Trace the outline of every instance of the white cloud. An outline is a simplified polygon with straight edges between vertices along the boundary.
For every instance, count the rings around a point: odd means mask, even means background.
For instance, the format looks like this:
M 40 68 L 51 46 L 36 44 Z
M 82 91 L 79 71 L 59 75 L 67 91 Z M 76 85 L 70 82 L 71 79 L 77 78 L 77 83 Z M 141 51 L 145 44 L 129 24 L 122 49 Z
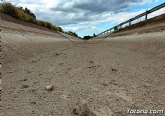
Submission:
M 147 9 L 142 9 L 138 12 L 134 11 L 130 11 L 133 6 L 143 6 L 146 4 L 153 4 L 152 1 L 159 2 L 155 0 L 36 0 L 38 1 L 30 0 L 10 0 L 11 2 L 16 4 L 20 6 L 26 7 L 33 11 L 34 12 L 38 18 L 44 20 L 49 21 L 54 24 L 62 26 L 67 30 L 78 31 L 84 30 L 88 30 L 97 29 L 96 25 L 106 22 L 108 22 L 114 25 L 118 24 L 128 19 L 133 17 L 138 14 L 145 11 Z M 71 27 L 65 26 L 68 25 L 72 25 L 70 24 L 74 24 L 75 25 Z M 151 15 L 155 15 L 157 14 L 153 14 Z
M 77 31 L 75 32 L 79 31 L 90 30 L 96 29 L 96 27 L 94 26 L 76 26 L 72 27 L 64 27 L 63 26 L 64 30 L 69 31 L 75 31 L 73 32 Z

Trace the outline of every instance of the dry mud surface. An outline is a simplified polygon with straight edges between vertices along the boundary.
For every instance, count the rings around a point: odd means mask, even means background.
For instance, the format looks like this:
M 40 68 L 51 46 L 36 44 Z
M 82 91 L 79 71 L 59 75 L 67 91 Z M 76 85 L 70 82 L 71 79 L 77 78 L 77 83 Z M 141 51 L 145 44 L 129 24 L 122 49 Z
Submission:
M 165 31 L 160 32 L 140 34 L 141 35 L 135 34 L 124 36 L 114 37 L 110 37 L 103 41 L 97 42 L 98 40 L 83 41 L 79 40 L 73 40 L 77 44 L 70 42 L 70 41 L 59 36 L 52 36 L 33 33 L 28 33 L 16 30 L 11 30 L 1 27 L 1 33 L 0 33 L 2 44 L 2 93 L 1 116 L 72 116 L 76 115 L 83 116 L 103 116 L 128 116 L 127 111 L 129 109 L 146 109 L 165 110 Z M 52 85 L 54 88 L 49 91 L 44 88 L 48 85 Z M 87 113 L 82 114 L 83 110 Z

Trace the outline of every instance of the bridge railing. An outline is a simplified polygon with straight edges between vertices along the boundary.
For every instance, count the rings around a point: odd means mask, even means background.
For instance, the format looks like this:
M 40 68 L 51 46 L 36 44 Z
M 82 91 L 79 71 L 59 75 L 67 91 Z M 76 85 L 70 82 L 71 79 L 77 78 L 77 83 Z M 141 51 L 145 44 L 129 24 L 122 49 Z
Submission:
M 105 31 L 98 34 L 97 37 L 104 34 L 118 30 L 124 28 L 122 26 L 126 24 L 130 24 L 128 25 L 131 26 L 133 21 L 134 21 L 143 17 L 145 17 L 145 21 L 144 19 L 145 22 L 148 18 L 148 15 L 163 8 L 165 8 L 165 3 L 162 3 L 162 4 L 151 9 L 146 11 L 146 12 L 140 14 L 126 21 L 119 24 L 118 25 L 111 28 Z

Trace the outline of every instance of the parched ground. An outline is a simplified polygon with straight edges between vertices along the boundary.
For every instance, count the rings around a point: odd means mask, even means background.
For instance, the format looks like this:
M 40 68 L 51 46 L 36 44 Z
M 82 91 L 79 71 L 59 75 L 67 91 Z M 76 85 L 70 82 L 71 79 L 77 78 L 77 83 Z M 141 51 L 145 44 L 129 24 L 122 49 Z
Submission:
M 164 30 L 157 32 L 138 34 L 137 33 L 125 36 L 114 37 L 110 37 L 103 41 L 96 40 L 84 41 L 72 39 L 75 43 L 63 38 L 62 36 L 57 34 L 53 35 L 45 35 L 46 32 L 39 34 L 20 30 L 16 28 L 20 26 L 18 23 L 13 25 L 17 25 L 15 29 L 5 28 L 1 26 L 1 33 L 0 33 L 2 44 L 2 92 L 1 115 L 4 116 L 76 116 L 74 115 L 89 116 L 87 115 L 83 115 L 78 109 L 90 112 L 90 116 L 96 115 L 97 116 L 128 116 L 128 109 L 161 110 L 165 110 L 165 49 L 165 32 Z M 54 89 L 51 91 L 44 90 L 47 85 L 53 85 Z M 14 23 L 6 22 L 5 26 L 9 26 Z M 33 27 L 28 27 L 31 31 Z M 160 116 L 164 116 L 165 114 L 159 114 Z M 22 29 L 27 28 L 23 26 Z

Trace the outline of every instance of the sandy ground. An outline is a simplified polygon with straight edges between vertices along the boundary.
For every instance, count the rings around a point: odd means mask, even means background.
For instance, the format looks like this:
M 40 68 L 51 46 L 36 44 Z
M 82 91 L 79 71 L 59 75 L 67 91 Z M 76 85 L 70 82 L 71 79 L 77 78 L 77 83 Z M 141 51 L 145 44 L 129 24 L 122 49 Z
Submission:
M 94 40 L 86 41 L 74 40 L 77 44 L 71 42 L 58 35 L 54 36 L 18 31 L 20 30 L 9 30 L 6 28 L 1 27 L 1 33 L 0 33 L 2 44 L 2 91 L 1 116 L 72 116 L 76 115 L 83 116 L 89 116 L 87 115 L 81 115 L 79 110 L 88 110 L 90 112 L 90 116 L 113 116 L 128 116 L 127 109 L 161 110 L 165 110 L 165 40 L 165 31 L 152 33 L 138 34 L 116 37 L 110 37 L 103 41 Z M 44 90 L 47 85 L 53 85 L 54 89 L 51 91 Z M 146 113 L 142 116 L 148 116 Z M 160 116 L 164 116 L 164 114 L 160 114 Z

